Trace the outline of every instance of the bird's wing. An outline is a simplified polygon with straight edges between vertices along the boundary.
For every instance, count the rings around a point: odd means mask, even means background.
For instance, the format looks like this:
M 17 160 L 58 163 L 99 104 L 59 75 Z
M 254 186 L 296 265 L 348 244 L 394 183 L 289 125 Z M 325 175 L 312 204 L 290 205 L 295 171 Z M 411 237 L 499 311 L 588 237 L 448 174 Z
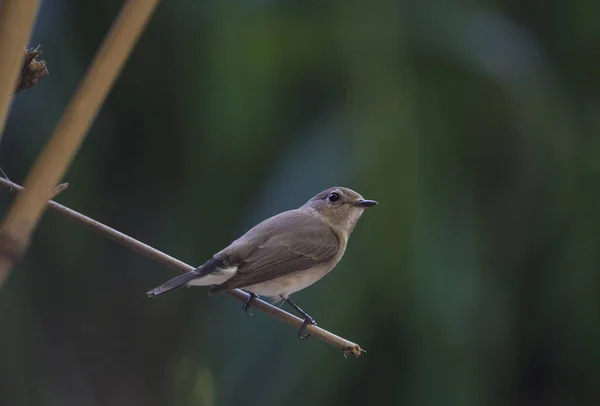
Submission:
M 340 245 L 339 239 L 331 229 L 313 216 L 298 220 L 298 227 L 288 226 L 275 230 L 269 238 L 261 244 L 255 247 L 237 264 L 238 270 L 234 276 L 222 284 L 214 287 L 210 293 L 220 292 L 249 286 L 277 278 L 294 272 L 311 268 L 315 266 L 329 262 L 335 258 L 339 251 Z

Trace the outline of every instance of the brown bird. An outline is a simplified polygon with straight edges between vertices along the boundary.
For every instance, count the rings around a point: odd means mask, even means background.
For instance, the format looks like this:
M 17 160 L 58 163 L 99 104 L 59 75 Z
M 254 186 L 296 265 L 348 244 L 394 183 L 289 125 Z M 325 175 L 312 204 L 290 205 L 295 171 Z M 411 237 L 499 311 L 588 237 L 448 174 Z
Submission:
M 216 293 L 240 288 L 250 293 L 250 299 L 242 306 L 247 313 L 253 300 L 259 295 L 286 302 L 305 319 L 298 336 L 303 339 L 310 335 L 303 333 L 307 324 L 316 324 L 310 316 L 289 299 L 290 295 L 313 284 L 332 270 L 340 260 L 344 253 L 351 233 L 366 208 L 376 205 L 376 201 L 364 199 L 359 193 L 345 187 L 332 187 L 316 195 L 301 207 L 278 214 L 258 224 L 195 270 L 172 279 L 147 293 L 149 297 L 157 296 L 183 286 L 213 286 L 209 293 Z

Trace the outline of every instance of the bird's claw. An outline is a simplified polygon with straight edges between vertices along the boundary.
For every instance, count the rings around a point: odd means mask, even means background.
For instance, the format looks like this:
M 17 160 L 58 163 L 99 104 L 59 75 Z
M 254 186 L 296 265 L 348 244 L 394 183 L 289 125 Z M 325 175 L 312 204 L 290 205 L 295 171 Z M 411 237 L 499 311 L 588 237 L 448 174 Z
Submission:
M 298 333 L 298 336 L 300 340 L 304 340 L 310 337 L 311 333 L 304 333 L 305 330 L 308 325 L 313 325 L 317 326 L 317 323 L 310 317 L 306 317 L 304 320 L 302 325 Z
M 252 302 L 258 297 L 255 294 L 248 292 L 250 296 L 249 297 L 247 301 L 243 304 L 242 303 L 242 308 L 248 316 L 253 316 L 253 314 L 249 312 L 249 307 L 250 309 Z
M 249 309 L 250 305 L 249 307 L 245 302 L 242 306 L 242 308 L 248 316 L 253 316 L 253 313 L 250 313 L 248 309 Z

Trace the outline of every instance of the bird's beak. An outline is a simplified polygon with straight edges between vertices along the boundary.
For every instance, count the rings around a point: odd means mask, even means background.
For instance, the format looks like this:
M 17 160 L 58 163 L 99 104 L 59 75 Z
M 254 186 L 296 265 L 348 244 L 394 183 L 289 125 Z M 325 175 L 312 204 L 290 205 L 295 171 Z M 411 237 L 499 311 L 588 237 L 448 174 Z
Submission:
M 362 199 L 354 203 L 355 206 L 359 207 L 363 207 L 365 208 L 377 205 L 378 203 L 377 201 L 371 200 Z

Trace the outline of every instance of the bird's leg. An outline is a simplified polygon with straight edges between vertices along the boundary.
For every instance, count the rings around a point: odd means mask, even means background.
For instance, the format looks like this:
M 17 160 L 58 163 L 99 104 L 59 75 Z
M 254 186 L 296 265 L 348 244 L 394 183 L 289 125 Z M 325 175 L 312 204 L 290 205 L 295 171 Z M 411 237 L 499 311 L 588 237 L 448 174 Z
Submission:
M 250 313 L 249 313 L 248 309 L 250 308 L 252 303 L 258 296 L 256 294 L 243 290 L 249 294 L 249 297 L 246 302 L 242 305 L 242 309 L 246 312 L 247 315 L 251 316 L 254 314 Z
M 292 301 L 288 297 L 283 300 L 290 305 L 297 313 L 301 315 L 304 319 L 303 323 L 298 333 L 299 339 L 303 340 L 309 337 L 310 333 L 303 334 L 304 330 L 305 330 L 307 325 L 311 324 L 312 325 L 318 325 L 311 316 L 310 316 Z

